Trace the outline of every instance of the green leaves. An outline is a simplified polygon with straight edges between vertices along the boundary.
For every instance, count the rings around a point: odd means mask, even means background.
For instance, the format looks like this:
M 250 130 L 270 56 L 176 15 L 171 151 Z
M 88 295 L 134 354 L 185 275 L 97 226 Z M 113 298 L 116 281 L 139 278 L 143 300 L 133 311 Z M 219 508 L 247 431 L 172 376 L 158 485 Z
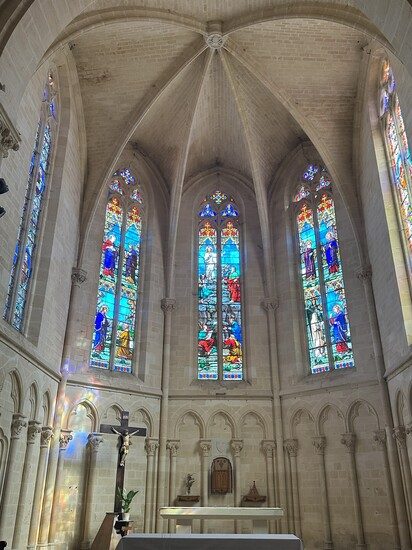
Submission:
M 132 490 L 126 493 L 126 491 L 121 491 L 119 487 L 117 487 L 116 490 L 117 497 L 121 500 L 123 513 L 124 512 L 126 513 L 130 512 L 130 508 L 133 498 L 137 495 L 139 491 L 137 489 L 136 491 Z

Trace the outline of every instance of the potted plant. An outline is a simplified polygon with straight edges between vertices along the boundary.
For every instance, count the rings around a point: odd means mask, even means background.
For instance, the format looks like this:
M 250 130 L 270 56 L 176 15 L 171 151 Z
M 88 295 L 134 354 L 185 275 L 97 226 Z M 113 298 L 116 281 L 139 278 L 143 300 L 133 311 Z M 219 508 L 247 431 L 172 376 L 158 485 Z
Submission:
M 130 517 L 130 507 L 133 499 L 139 491 L 130 490 L 127 494 L 126 491 L 121 491 L 119 487 L 117 487 L 117 496 L 121 502 L 122 508 L 122 512 L 120 515 L 122 520 L 128 521 Z

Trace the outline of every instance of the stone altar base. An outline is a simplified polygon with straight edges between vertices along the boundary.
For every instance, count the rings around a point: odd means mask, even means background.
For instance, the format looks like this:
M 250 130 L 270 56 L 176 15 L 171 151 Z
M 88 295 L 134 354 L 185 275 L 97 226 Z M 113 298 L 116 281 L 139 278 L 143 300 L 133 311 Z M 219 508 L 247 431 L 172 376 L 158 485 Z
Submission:
M 119 543 L 116 550 L 230 550 L 303 550 L 302 542 L 295 535 L 270 535 L 264 534 L 260 535 L 208 534 L 201 535 L 193 534 L 130 534 L 123 538 Z

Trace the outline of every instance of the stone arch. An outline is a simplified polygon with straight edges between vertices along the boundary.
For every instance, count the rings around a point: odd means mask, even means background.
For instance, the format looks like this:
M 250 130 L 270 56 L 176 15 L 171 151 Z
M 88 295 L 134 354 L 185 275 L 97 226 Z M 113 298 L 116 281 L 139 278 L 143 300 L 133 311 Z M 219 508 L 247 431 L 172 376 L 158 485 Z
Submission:
M 29 420 L 33 420 L 37 419 L 38 412 L 39 406 L 39 401 L 38 397 L 39 393 L 37 383 L 35 380 L 30 386 L 27 393 L 28 395 L 28 407 L 27 411 Z
M 182 413 L 175 424 L 175 438 L 178 438 L 179 431 L 181 426 L 185 423 L 185 418 L 189 416 L 194 418 L 195 422 L 199 427 L 200 435 L 201 438 L 205 437 L 206 430 L 204 422 L 202 418 L 195 410 L 189 409 Z
M 131 418 L 137 422 L 141 421 L 145 424 L 147 429 L 147 437 L 152 437 L 154 433 L 154 423 L 152 414 L 144 407 L 140 407 L 131 414 Z M 141 420 L 139 418 L 140 415 Z
M 354 420 L 359 416 L 360 408 L 366 408 L 369 414 L 376 419 L 376 426 L 378 430 L 380 426 L 379 418 L 377 413 L 375 409 L 370 403 L 362 399 L 358 399 L 352 403 L 349 407 L 346 416 L 346 422 L 347 428 L 350 432 L 354 432 Z
M 73 405 L 66 416 L 65 424 L 64 424 L 67 429 L 71 429 L 75 427 L 75 422 L 76 416 L 81 409 L 82 408 L 86 410 L 83 413 L 84 419 L 86 423 L 89 423 L 90 428 L 89 432 L 97 431 L 99 423 L 99 418 L 97 410 L 94 404 L 87 400 L 81 400 Z
M 41 411 L 39 412 L 40 418 L 43 424 L 43 426 L 47 426 L 51 424 L 51 402 L 50 391 L 46 390 L 43 395 L 41 405 Z
M 22 412 L 22 408 L 23 404 L 22 402 L 23 392 L 23 386 L 21 376 L 17 370 L 12 370 L 9 374 L 11 381 L 11 398 L 13 402 L 14 406 L 14 413 Z
M 238 424 L 238 428 L 237 432 L 240 433 L 245 422 L 248 416 L 255 417 L 256 421 L 262 428 L 264 440 L 268 437 L 268 427 L 266 422 L 263 416 L 258 412 L 254 410 L 250 409 L 245 411 L 244 411 L 239 420 Z
M 8 440 L 4 433 L 0 427 L 0 494 L 2 494 L 2 490 L 5 473 L 6 466 L 8 453 Z
M 399 389 L 396 395 L 395 403 L 396 405 L 396 425 L 405 425 L 405 406 L 406 408 L 405 398 L 403 393 L 401 389 Z
M 290 429 L 291 437 L 294 438 L 296 437 L 296 426 L 304 419 L 306 419 L 313 423 L 314 431 L 316 426 L 314 416 L 305 408 L 300 408 L 294 412 L 291 416 L 290 423 Z
M 108 423 L 113 423 L 113 421 L 117 421 L 120 424 L 122 413 L 124 409 L 118 403 L 114 403 L 109 406 L 106 409 L 102 415 L 102 420 L 106 421 Z
M 237 438 L 237 427 L 235 422 L 232 416 L 226 411 L 221 409 L 222 410 L 215 411 L 210 417 L 207 423 L 206 427 L 206 431 L 207 437 L 211 437 L 211 429 L 215 424 L 217 418 L 220 417 L 224 420 L 226 426 L 229 426 L 231 433 L 231 438 Z
M 316 433 L 320 435 L 324 435 L 324 431 L 323 426 L 328 419 L 330 412 L 333 411 L 335 412 L 337 417 L 342 421 L 342 430 L 346 432 L 347 425 L 346 427 L 345 417 L 344 415 L 337 405 L 330 403 L 326 403 L 320 410 L 316 417 L 315 424 L 316 429 Z

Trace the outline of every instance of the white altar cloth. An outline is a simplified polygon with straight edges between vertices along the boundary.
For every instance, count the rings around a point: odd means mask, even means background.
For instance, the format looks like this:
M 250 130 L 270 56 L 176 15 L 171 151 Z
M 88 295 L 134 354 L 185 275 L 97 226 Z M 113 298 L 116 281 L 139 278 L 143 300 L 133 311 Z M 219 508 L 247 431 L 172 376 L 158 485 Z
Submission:
M 300 540 L 296 536 L 284 534 L 272 535 L 245 535 L 223 534 L 130 534 L 123 538 L 119 543 L 116 550 L 230 550 L 303 550 L 303 546 Z

